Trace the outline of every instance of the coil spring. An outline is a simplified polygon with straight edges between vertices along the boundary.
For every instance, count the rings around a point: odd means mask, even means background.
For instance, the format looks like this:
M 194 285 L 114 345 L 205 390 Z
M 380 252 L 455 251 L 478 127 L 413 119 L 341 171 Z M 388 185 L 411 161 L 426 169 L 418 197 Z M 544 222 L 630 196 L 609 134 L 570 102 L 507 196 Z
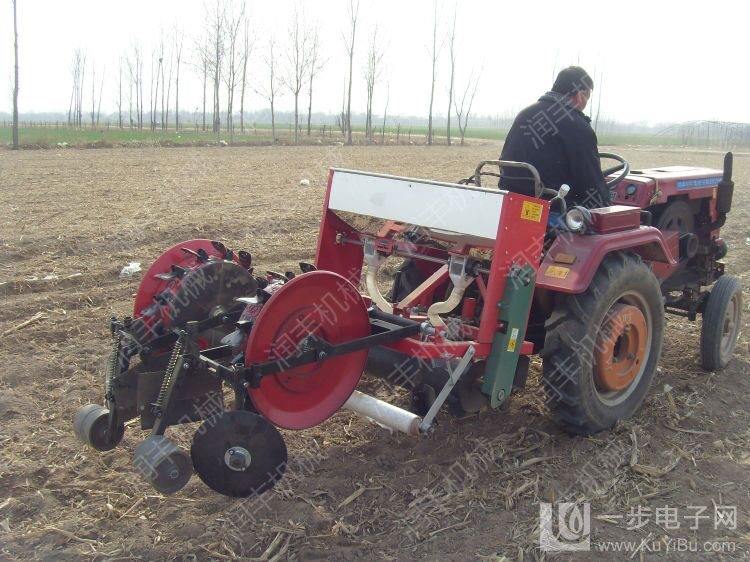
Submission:
M 106 366 L 105 379 L 105 398 L 110 401 L 113 394 L 114 382 L 119 372 L 119 365 L 121 350 L 121 337 L 119 333 L 114 333 L 113 338 L 112 349 Z
M 173 350 L 163 378 L 161 386 L 154 407 L 155 411 L 161 412 L 163 408 L 163 403 L 168 389 L 174 376 L 174 372 L 176 364 L 183 350 L 184 344 L 184 339 L 182 334 L 178 339 Z

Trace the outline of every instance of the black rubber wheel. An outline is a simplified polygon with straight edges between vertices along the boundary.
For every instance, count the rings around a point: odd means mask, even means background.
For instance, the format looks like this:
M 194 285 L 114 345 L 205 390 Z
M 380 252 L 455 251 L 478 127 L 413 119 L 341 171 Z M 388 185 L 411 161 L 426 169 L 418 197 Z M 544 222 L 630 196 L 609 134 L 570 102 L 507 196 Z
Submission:
M 164 494 L 173 494 L 183 488 L 191 478 L 193 472 L 190 458 L 187 453 L 168 438 L 163 435 L 151 435 L 137 446 L 134 453 L 134 466 L 137 472 L 155 489 Z
M 283 438 L 277 429 L 261 416 L 247 411 L 237 410 L 224 412 L 213 416 L 203 422 L 194 435 L 190 453 L 195 471 L 203 482 L 218 493 L 233 497 L 247 497 L 261 494 L 271 489 L 283 475 L 287 466 L 287 450 Z
M 695 228 L 695 221 L 692 209 L 686 201 L 680 200 L 676 200 L 666 205 L 659 215 L 656 226 L 660 230 L 677 230 L 682 234 L 689 233 L 693 233 Z
M 543 360 L 543 381 L 548 405 L 556 421 L 570 433 L 588 435 L 611 427 L 619 420 L 631 417 L 641 405 L 655 374 L 661 351 L 664 323 L 663 301 L 658 280 L 637 255 L 615 252 L 604 259 L 587 290 L 580 294 L 558 294 L 552 314 L 546 323 L 545 345 L 541 353 Z M 635 330 L 641 337 L 639 354 L 628 353 L 622 362 L 631 364 L 630 377 L 622 388 L 614 389 L 609 383 L 612 378 L 608 371 L 621 360 L 619 354 L 628 350 L 628 335 L 611 336 L 615 311 L 622 315 L 627 319 L 631 313 L 640 318 L 640 328 Z M 620 324 L 620 332 L 626 335 L 633 326 Z M 608 359 L 602 356 L 607 348 L 612 351 Z
M 713 285 L 703 315 L 701 333 L 701 360 L 703 368 L 710 371 L 724 370 L 732 358 L 741 326 L 742 296 L 742 286 L 737 278 L 730 276 L 723 276 Z
M 125 430 L 123 423 L 115 426 L 114 432 L 109 432 L 109 410 L 101 405 L 89 404 L 79 409 L 74 418 L 73 428 L 75 434 L 80 441 L 100 452 L 108 451 L 113 449 L 122 441 Z

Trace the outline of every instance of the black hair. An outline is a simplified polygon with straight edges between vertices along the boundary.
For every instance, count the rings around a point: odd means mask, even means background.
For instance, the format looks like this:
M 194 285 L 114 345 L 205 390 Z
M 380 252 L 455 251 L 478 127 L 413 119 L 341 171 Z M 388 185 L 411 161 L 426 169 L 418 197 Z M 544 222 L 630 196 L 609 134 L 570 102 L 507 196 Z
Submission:
M 573 95 L 581 91 L 593 89 L 593 81 L 587 72 L 582 68 L 578 66 L 570 66 L 560 71 L 552 87 L 552 91 L 564 95 Z

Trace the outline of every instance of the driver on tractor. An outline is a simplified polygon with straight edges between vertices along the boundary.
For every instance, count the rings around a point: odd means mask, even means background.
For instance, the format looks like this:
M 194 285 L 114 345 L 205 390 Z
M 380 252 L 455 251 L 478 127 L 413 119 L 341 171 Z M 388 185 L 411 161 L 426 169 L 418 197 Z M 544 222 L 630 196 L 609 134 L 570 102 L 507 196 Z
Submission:
M 590 118 L 583 114 L 593 88 L 593 80 L 582 67 L 572 66 L 560 71 L 551 90 L 517 115 L 505 140 L 500 159 L 529 163 L 537 169 L 544 185 L 549 188 L 558 189 L 563 183 L 571 187 L 567 199 L 569 204 L 595 208 L 609 205 L 610 197 L 600 165 L 596 135 L 590 124 Z M 516 168 L 503 170 L 499 187 L 517 193 L 534 196 L 532 178 L 528 171 Z

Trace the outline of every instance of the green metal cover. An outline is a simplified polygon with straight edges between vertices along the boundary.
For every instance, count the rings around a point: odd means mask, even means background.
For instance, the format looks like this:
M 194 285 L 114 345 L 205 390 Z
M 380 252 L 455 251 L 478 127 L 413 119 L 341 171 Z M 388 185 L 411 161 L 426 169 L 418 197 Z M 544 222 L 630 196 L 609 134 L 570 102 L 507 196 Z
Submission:
M 520 266 L 514 265 L 509 272 L 502 300 L 498 303 L 500 319 L 506 327 L 505 332 L 496 333 L 483 378 L 482 392 L 489 397 L 491 407 L 496 408 L 502 404 L 510 394 L 521 348 L 524 341 L 535 285 L 535 270 L 529 265 Z

